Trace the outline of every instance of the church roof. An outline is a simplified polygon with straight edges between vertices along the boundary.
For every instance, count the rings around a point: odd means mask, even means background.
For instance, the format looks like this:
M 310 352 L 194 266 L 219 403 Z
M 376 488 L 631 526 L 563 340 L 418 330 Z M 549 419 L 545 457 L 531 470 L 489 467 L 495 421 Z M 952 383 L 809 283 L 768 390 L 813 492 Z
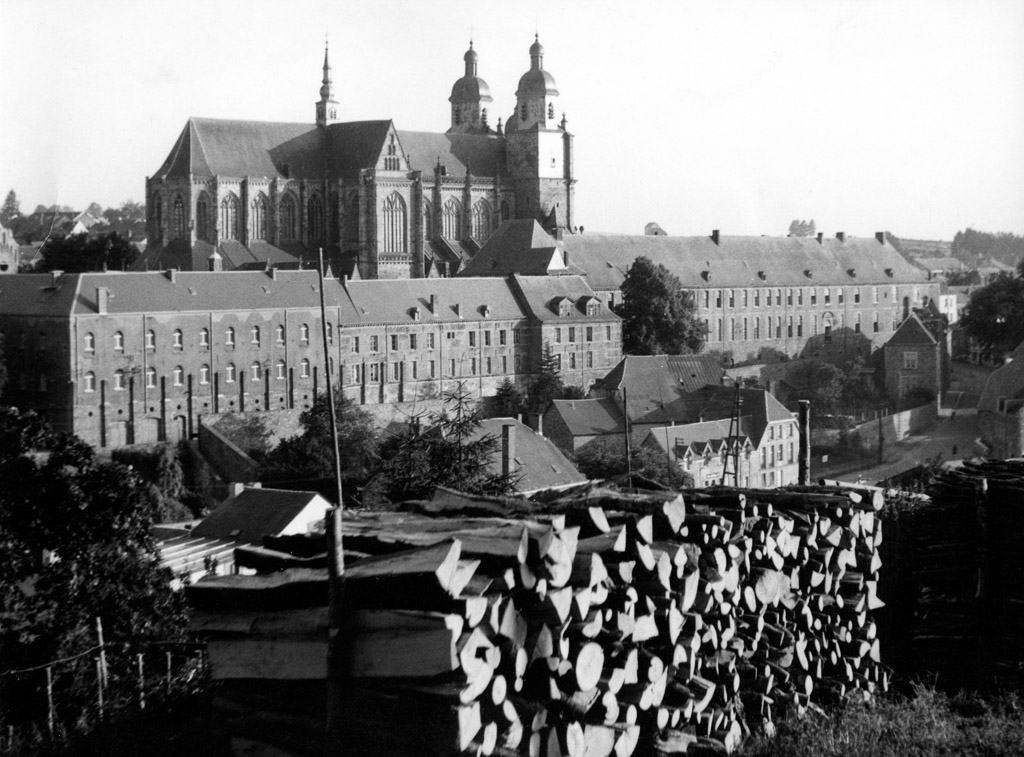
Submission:
M 322 180 L 326 171 L 331 178 L 353 178 L 361 169 L 375 167 L 393 123 L 389 120 L 364 121 L 331 124 L 324 130 L 313 124 L 190 118 L 154 178 L 187 177 L 211 178 L 217 176 L 309 179 Z M 504 139 L 482 135 L 398 131 L 398 138 L 413 170 L 419 170 L 430 176 L 439 159 L 448 176 L 465 176 L 468 170 L 479 176 L 494 176 L 504 162 Z
M 557 248 L 555 240 L 547 234 L 535 219 L 518 219 L 502 223 L 463 270 L 462 275 L 471 276 L 502 276 L 516 273 L 526 275 L 546 275 L 554 273 L 567 273 L 563 252 Z

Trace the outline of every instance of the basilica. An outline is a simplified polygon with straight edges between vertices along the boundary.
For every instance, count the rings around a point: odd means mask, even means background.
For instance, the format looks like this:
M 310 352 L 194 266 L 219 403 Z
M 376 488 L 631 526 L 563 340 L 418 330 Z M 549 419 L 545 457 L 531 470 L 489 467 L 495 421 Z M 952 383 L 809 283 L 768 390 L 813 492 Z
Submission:
M 515 111 L 503 121 L 488 111 L 492 100 L 488 83 L 478 75 L 478 55 L 471 44 L 464 56 L 465 73 L 451 88 L 450 128 L 444 133 L 401 131 L 391 120 L 340 122 L 327 50 L 314 123 L 289 123 L 190 118 L 160 169 L 146 180 L 148 249 L 136 266 L 142 270 L 212 271 L 301 266 L 322 248 L 337 273 L 367 279 L 453 277 L 475 254 L 502 220 L 533 219 L 554 235 L 573 229 L 573 140 L 559 107 L 555 78 L 543 68 L 544 49 L 537 38 L 529 48 L 530 66 L 518 82 Z

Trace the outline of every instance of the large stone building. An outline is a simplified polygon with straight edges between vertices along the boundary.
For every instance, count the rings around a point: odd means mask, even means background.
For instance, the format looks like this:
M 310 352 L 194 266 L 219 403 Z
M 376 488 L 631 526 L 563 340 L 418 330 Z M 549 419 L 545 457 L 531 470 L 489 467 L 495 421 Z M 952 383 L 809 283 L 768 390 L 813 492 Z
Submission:
M 100 447 L 186 438 L 196 434 L 200 416 L 229 412 L 306 408 L 324 387 L 324 360 L 317 272 L 270 269 L 266 271 L 36 274 L 7 277 L 0 293 L 0 327 L 9 377 L 4 397 L 8 404 L 40 412 L 56 426 Z M 502 279 L 325 280 L 331 372 L 347 397 L 393 417 L 413 415 L 460 382 L 477 398 L 492 395 L 503 380 L 523 381 L 536 369 L 546 344 L 556 354 L 565 382 L 586 388 L 621 360 L 620 321 L 579 277 L 510 277 Z
M 532 220 L 517 220 L 501 226 L 459 275 L 474 276 L 506 276 L 514 273 L 555 276 L 582 273 L 593 290 L 613 304 L 621 301 L 620 287 L 632 262 L 641 255 L 667 268 L 694 297 L 698 315 L 706 328 L 706 349 L 731 353 L 735 361 L 755 360 L 766 348 L 790 357 L 842 359 L 859 353 L 866 356 L 886 342 L 912 310 L 938 298 L 940 286 L 891 247 L 881 231 L 872 238 L 856 238 L 840 233 L 833 238 L 726 236 L 715 230 L 708 236 L 686 237 L 660 234 L 630 235 L 597 234 L 549 235 Z
M 326 52 L 315 123 L 281 123 L 190 118 L 163 164 L 146 182 L 149 251 L 139 262 L 139 269 L 222 270 L 293 264 L 324 247 L 335 266 L 346 272 L 357 269 L 362 278 L 412 278 L 451 275 L 470 259 L 501 221 L 512 218 L 542 219 L 550 228 L 571 228 L 573 221 L 573 140 L 559 107 L 555 80 L 543 66 L 544 49 L 537 40 L 530 48 L 530 68 L 518 82 L 515 111 L 504 124 L 487 111 L 492 100 L 487 83 L 477 74 L 478 56 L 471 46 L 464 56 L 465 75 L 454 83 L 450 99 L 451 127 L 444 133 L 400 131 L 391 120 L 341 122 L 342 104 L 336 101 Z

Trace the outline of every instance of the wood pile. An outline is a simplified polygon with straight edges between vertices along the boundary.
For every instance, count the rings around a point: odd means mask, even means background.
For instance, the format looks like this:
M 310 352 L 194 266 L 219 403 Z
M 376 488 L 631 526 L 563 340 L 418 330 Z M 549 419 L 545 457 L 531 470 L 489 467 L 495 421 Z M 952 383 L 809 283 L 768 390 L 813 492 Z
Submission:
M 898 618 L 893 619 L 897 632 L 893 646 L 899 650 L 904 673 L 934 678 L 951 687 L 1024 689 L 1024 662 L 1019 649 L 1024 633 L 1024 548 L 1020 539 L 1024 531 L 1024 463 L 1009 461 L 967 462 L 963 467 L 939 473 L 925 488 L 927 501 L 907 500 L 908 495 L 890 497 L 895 511 L 885 529 L 902 545 L 894 592 L 904 600 Z
M 340 629 L 345 677 L 342 719 L 346 754 L 581 756 L 734 752 L 751 729 L 763 727 L 780 708 L 801 709 L 851 694 L 865 696 L 887 685 L 873 613 L 884 604 L 878 597 L 881 492 L 842 486 L 796 487 L 783 490 L 704 489 L 682 492 L 631 492 L 592 485 L 545 497 L 544 505 L 516 500 L 490 500 L 444 491 L 434 501 L 405 503 L 403 512 L 345 513 L 344 548 L 364 556 L 345 570 L 345 625 Z M 280 586 L 292 582 L 307 606 L 321 596 L 308 579 L 326 572 L 290 566 L 282 552 L 283 571 L 274 578 L 221 577 L 189 589 L 211 639 L 210 666 L 238 680 L 288 678 L 271 672 L 285 667 L 317 679 L 320 671 L 305 658 L 326 652 L 327 634 L 285 629 L 284 615 L 298 611 L 282 598 Z M 256 725 L 246 736 L 286 749 L 289 744 Z M 277 630 L 250 648 L 261 627 Z M 239 612 L 252 619 L 247 630 L 238 625 Z M 273 560 L 270 548 L 259 559 Z

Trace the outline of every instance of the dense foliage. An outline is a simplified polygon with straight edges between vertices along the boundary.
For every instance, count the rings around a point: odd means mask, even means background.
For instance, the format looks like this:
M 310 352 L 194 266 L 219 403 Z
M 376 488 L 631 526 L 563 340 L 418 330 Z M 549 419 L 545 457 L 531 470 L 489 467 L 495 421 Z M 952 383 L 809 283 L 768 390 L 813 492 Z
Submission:
M 448 486 L 470 494 L 502 495 L 512 493 L 516 482 L 515 476 L 493 471 L 491 466 L 499 451 L 500 439 L 494 435 L 477 433 L 482 420 L 478 411 L 470 409 L 469 394 L 462 388 L 445 395 L 443 408 L 428 415 L 424 422 L 411 424 L 406 432 L 386 444 L 389 453 L 368 488 L 372 499 L 384 499 L 393 503 L 430 497 L 436 486 Z
M 260 475 L 262 481 L 334 477 L 334 463 L 328 398 L 326 393 L 320 393 L 316 397 L 312 408 L 305 410 L 300 417 L 302 433 L 283 440 L 265 456 Z M 338 434 L 340 465 L 343 478 L 363 481 L 375 465 L 379 435 L 371 415 L 347 399 L 340 390 L 335 390 L 335 416 Z
M 1024 260 L 1024 238 L 1010 233 L 997 233 L 981 232 L 969 228 L 963 231 L 958 231 L 953 240 L 951 247 L 952 254 L 963 261 L 973 264 L 985 259 L 996 260 L 1005 264 L 1016 267 Z
M 807 221 L 795 219 L 789 225 L 788 232 L 789 236 L 800 237 L 809 237 L 816 235 L 816 225 L 814 220 Z
M 623 320 L 623 352 L 630 355 L 683 354 L 697 353 L 704 347 L 704 326 L 696 317 L 697 308 L 692 293 L 683 290 L 681 281 L 665 267 L 642 256 L 637 258 L 627 272 L 621 287 L 623 301 L 616 311 Z
M 986 286 L 974 291 L 960 321 L 961 328 L 982 346 L 984 350 L 997 356 L 1014 349 L 1024 340 L 1024 277 L 1003 274 Z
M 13 188 L 8 193 L 0 210 L 0 224 L 7 226 L 12 220 L 20 215 L 20 203 Z
M 43 259 L 38 268 L 43 271 L 58 270 L 68 272 L 77 272 L 111 270 L 126 270 L 138 256 L 138 252 L 130 243 L 114 231 L 104 236 L 97 237 L 81 234 L 48 240 L 43 249 Z
M 680 469 L 678 465 L 671 464 L 665 455 L 651 448 L 638 446 L 632 447 L 630 458 L 631 465 L 627 467 L 623 445 L 614 443 L 590 443 L 575 454 L 575 463 L 580 472 L 591 479 L 608 479 L 630 472 L 654 481 L 672 489 L 678 489 L 692 487 L 694 483 L 693 476 Z

